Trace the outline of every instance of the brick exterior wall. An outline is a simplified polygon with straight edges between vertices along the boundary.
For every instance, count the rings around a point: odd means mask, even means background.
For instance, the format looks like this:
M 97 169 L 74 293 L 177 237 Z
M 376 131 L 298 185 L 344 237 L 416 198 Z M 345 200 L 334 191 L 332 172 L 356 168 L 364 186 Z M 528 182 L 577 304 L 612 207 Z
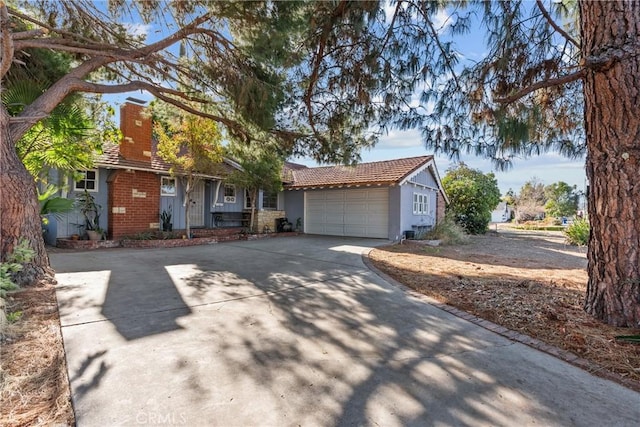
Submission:
M 108 179 L 109 184 L 108 199 L 109 213 L 108 227 L 110 239 L 116 239 L 151 230 L 159 230 L 160 182 L 159 175 L 149 172 L 118 170 L 114 170 Z
M 446 203 L 443 195 L 442 192 L 438 191 L 437 203 L 436 216 L 436 223 L 440 222 L 444 219 L 446 210 Z
M 272 232 L 276 232 L 275 223 L 275 219 L 286 217 L 286 213 L 284 211 L 264 210 L 259 210 L 261 211 L 256 211 L 255 220 L 257 226 L 253 228 L 259 233 L 263 232 L 265 224 L 267 225 Z
M 126 160 L 135 160 L 151 162 L 152 121 L 150 116 L 146 116 L 144 107 L 139 105 L 128 103 L 121 105 L 120 118 L 120 128 L 123 135 L 123 140 L 120 145 L 120 153 Z

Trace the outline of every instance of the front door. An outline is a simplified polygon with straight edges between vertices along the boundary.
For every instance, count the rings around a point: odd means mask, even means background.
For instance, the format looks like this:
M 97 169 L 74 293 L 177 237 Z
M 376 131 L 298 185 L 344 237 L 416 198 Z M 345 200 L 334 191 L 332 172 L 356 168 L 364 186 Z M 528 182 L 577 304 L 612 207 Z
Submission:
M 190 201 L 191 203 L 189 211 L 189 215 L 190 223 L 191 227 L 204 227 L 204 211 L 205 203 L 204 199 L 205 193 L 205 186 L 203 180 L 196 183 L 193 191 L 190 196 Z

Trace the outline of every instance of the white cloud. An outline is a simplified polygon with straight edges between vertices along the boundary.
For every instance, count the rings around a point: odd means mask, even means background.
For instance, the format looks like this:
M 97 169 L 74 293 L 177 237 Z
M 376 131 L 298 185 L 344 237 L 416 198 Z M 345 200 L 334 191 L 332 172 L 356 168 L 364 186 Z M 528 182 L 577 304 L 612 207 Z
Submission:
M 151 31 L 152 26 L 151 24 L 133 23 L 123 23 L 124 27 L 126 28 L 127 32 L 136 36 L 143 36 L 145 39 Z
M 401 131 L 390 131 L 388 134 L 381 137 L 379 142 L 375 148 L 378 149 L 401 149 L 422 147 L 423 146 L 419 130 L 414 129 Z
M 439 9 L 437 13 L 432 17 L 433 21 L 434 27 L 438 33 L 444 32 L 452 23 L 452 17 L 446 9 Z

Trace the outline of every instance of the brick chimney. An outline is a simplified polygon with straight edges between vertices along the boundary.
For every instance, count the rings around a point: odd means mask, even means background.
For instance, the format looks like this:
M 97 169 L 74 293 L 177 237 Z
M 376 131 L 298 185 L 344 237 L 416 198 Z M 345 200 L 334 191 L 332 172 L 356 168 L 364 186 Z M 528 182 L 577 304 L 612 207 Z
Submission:
M 127 102 L 121 105 L 120 116 L 120 127 L 123 137 L 119 150 L 121 155 L 128 160 L 134 160 L 151 162 L 152 119 L 147 115 L 144 106 Z

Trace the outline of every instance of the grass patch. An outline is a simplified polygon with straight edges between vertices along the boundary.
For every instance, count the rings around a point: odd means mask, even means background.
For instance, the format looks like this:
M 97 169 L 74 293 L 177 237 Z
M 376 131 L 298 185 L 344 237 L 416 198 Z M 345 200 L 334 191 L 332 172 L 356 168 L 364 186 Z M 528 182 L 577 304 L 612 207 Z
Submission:
M 536 225 L 530 225 L 524 224 L 526 225 L 518 225 L 513 227 L 513 228 L 521 230 L 536 231 L 564 231 L 565 227 L 561 226 L 557 226 L 551 225 L 552 226 Z

